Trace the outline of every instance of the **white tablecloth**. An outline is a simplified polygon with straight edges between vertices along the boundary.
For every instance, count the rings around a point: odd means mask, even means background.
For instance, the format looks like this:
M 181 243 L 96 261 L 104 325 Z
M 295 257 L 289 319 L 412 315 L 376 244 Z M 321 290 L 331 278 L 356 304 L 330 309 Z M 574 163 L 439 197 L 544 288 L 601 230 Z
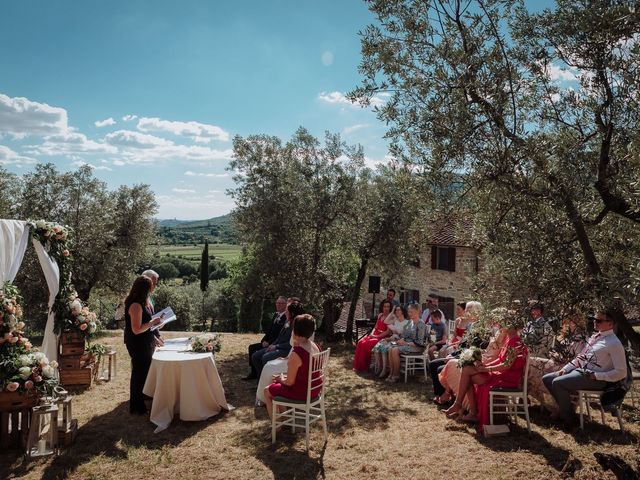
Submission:
M 175 413 L 179 413 L 179 419 L 187 421 L 198 421 L 207 419 L 218 414 L 222 409 L 229 410 L 233 408 L 226 401 L 224 390 L 218 373 L 213 355 L 209 353 L 191 353 L 187 338 L 167 339 L 164 346 L 156 349 L 143 391 L 147 395 L 153 397 L 150 419 L 157 426 L 155 433 L 165 430 L 170 424 Z

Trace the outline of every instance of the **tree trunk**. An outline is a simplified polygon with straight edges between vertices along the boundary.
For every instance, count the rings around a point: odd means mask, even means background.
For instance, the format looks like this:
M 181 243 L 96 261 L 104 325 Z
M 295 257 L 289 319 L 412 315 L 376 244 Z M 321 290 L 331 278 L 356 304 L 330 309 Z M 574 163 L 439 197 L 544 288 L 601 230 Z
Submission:
M 596 284 L 602 284 L 602 271 L 591 245 L 583 222 L 571 198 L 565 197 L 564 201 L 567 213 L 575 231 L 592 280 Z M 624 314 L 622 303 L 618 301 L 615 310 L 615 318 L 618 330 L 622 332 L 629 341 L 636 352 L 640 352 L 640 334 L 635 331 Z
M 345 336 L 350 342 L 353 335 L 354 320 L 355 312 L 360 295 L 361 288 L 367 269 L 369 258 L 368 256 L 364 256 L 361 261 L 356 280 L 351 297 L 351 302 L 348 315 Z
M 323 302 L 323 314 L 322 331 L 324 332 L 326 340 L 329 342 L 333 341 L 334 337 L 334 326 L 336 319 L 340 314 L 340 310 L 338 307 L 338 302 L 334 299 L 328 299 Z

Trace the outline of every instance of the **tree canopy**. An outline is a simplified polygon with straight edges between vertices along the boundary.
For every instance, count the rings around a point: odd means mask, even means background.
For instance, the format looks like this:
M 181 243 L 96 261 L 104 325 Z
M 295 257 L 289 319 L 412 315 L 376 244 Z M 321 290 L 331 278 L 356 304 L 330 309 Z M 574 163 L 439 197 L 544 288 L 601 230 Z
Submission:
M 558 0 L 555 7 L 531 14 L 520 0 L 381 1 L 367 1 L 379 21 L 362 32 L 362 84 L 349 95 L 364 100 L 381 91 L 391 92 L 390 100 L 378 109 L 379 118 L 388 123 L 393 154 L 425 171 L 442 201 L 463 209 L 475 218 L 477 244 L 483 246 L 486 260 L 485 291 L 505 301 L 525 295 L 539 298 L 559 309 L 577 308 L 584 311 L 619 297 L 626 303 L 637 303 L 639 295 L 640 171 L 638 107 L 640 21 L 633 2 L 597 0 L 582 2 Z M 621 317 L 624 332 L 640 346 L 639 337 Z

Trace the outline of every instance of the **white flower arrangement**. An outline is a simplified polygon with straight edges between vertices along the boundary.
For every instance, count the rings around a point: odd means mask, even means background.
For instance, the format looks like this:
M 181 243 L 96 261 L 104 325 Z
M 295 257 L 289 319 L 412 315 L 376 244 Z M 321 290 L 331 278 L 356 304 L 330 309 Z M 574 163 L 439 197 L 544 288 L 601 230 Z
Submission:
M 482 350 L 476 347 L 472 347 L 464 350 L 461 354 L 458 360 L 458 367 L 462 368 L 466 366 L 472 366 L 476 364 L 476 362 L 481 361 L 482 357 Z
M 221 339 L 219 333 L 205 333 L 190 338 L 191 348 L 193 352 L 202 353 L 218 353 L 221 349 Z

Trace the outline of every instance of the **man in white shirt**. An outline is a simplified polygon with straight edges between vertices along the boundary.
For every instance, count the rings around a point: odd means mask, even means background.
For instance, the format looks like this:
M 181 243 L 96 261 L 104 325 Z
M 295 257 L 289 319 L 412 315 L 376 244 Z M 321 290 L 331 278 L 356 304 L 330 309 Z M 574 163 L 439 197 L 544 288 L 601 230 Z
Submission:
M 591 336 L 583 350 L 571 361 L 560 370 L 545 375 L 542 380 L 549 391 L 554 397 L 559 407 L 559 413 L 558 418 L 568 426 L 575 422 L 575 413 L 570 398 L 571 393 L 578 390 L 603 390 L 609 382 L 616 382 L 625 378 L 627 370 L 624 347 L 614 332 L 615 320 L 608 312 L 599 311 L 594 319 L 595 334 Z

